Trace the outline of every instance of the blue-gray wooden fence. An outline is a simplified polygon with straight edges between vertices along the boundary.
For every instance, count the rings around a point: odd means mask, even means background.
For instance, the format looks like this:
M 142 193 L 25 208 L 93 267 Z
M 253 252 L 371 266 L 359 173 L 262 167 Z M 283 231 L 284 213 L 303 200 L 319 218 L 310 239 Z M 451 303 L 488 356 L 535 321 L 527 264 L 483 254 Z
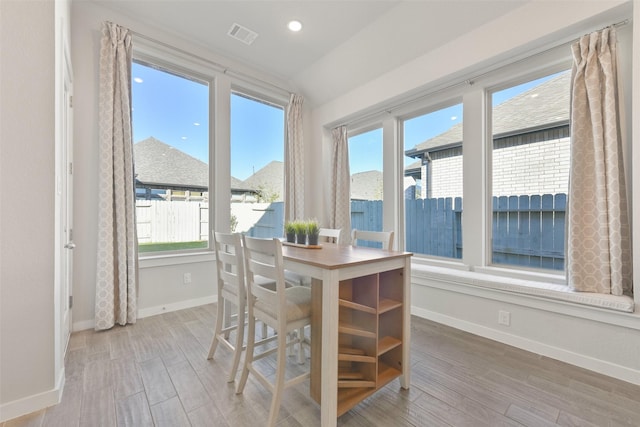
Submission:
M 411 252 L 453 258 L 462 258 L 462 235 L 461 230 L 462 198 L 440 198 L 405 200 L 406 250 Z
M 493 263 L 562 270 L 564 266 L 564 241 L 566 194 L 547 195 L 502 196 L 493 198 L 493 247 L 492 259 Z M 462 218 L 462 198 L 438 198 L 405 200 L 406 250 L 415 253 L 461 259 L 463 250 L 461 222 Z M 382 201 L 352 201 L 351 206 L 352 228 L 377 231 L 382 230 Z M 258 223 L 246 233 L 255 237 L 282 237 L 284 218 L 283 202 L 272 203 Z
M 566 194 L 546 195 L 505 196 L 493 198 L 493 262 L 498 263 L 560 270 L 564 270 L 564 244 L 566 200 Z

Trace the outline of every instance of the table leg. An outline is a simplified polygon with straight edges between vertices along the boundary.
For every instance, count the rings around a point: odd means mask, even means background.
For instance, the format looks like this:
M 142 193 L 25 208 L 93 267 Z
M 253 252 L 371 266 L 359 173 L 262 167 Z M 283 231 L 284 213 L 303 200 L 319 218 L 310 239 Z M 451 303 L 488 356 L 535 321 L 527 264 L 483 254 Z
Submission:
M 403 306 L 403 335 L 402 340 L 403 344 L 402 365 L 403 363 L 402 375 L 400 378 L 400 384 L 403 389 L 408 389 L 410 385 L 410 376 L 411 362 L 410 353 L 411 309 L 411 278 L 410 258 L 407 257 L 405 263 L 403 274 L 403 293 L 404 297 Z
M 339 293 L 338 270 L 325 270 L 323 274 L 322 293 L 322 353 L 321 368 L 323 374 L 321 384 L 321 424 L 323 427 L 336 426 L 337 422 L 337 396 L 338 346 L 338 326 L 339 306 L 338 301 Z

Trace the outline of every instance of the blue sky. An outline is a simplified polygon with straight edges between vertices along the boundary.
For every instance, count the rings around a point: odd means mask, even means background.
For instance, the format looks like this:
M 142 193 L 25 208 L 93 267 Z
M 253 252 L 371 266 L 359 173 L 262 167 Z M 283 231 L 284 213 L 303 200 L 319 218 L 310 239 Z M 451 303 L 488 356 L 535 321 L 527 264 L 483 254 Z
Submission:
M 208 92 L 206 83 L 191 80 L 135 63 L 132 67 L 133 117 L 134 143 L 152 136 L 208 164 L 208 133 L 213 131 L 208 121 Z M 233 94 L 231 101 L 231 175 L 243 181 L 273 160 L 284 161 L 284 113 L 282 109 Z M 408 120 L 404 122 L 405 150 L 445 131 L 462 120 L 462 105 L 458 104 L 435 112 Z M 378 129 L 349 138 L 351 173 L 382 169 L 382 129 Z M 494 93 L 493 100 L 495 105 L 542 82 L 549 77 Z M 405 165 L 415 161 L 410 158 L 405 158 Z
M 149 137 L 153 137 L 186 153 L 208 164 L 208 134 L 214 130 L 209 124 L 208 110 L 209 100 L 207 83 L 191 80 L 133 62 L 132 68 L 133 120 L 134 143 Z M 232 175 L 237 178 L 243 180 L 273 160 L 283 161 L 284 120 L 284 110 L 240 96 L 234 95 L 231 100 L 231 137 L 232 141 L 231 164 Z

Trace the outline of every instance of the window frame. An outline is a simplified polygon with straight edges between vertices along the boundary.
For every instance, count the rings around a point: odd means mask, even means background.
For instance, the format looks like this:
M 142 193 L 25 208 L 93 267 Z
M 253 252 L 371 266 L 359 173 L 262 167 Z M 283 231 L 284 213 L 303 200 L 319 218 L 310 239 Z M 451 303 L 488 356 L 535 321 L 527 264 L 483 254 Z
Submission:
M 256 99 L 282 107 L 284 111 L 285 145 L 287 124 L 286 109 L 288 105 L 290 93 L 271 84 L 240 74 L 236 75 L 220 68 L 214 63 L 203 58 L 183 52 L 147 39 L 139 38 L 133 46 L 133 59 L 198 78 L 209 83 L 209 229 L 228 229 L 230 225 L 230 101 L 230 94 L 235 91 L 248 95 Z M 208 248 L 176 251 L 148 252 L 137 255 L 141 268 L 148 268 L 210 261 L 214 260 L 214 252 L 209 239 Z M 285 167 L 286 161 L 286 145 L 283 146 Z
M 208 222 L 210 229 L 215 220 L 215 203 L 211 196 L 215 180 L 215 169 L 214 158 L 216 115 L 215 107 L 216 89 L 216 74 L 201 64 L 184 59 L 180 60 L 174 56 L 155 49 L 151 46 L 143 43 L 133 48 L 132 61 L 151 68 L 156 67 L 160 70 L 186 79 L 198 81 L 208 85 L 209 93 L 208 100 L 208 119 L 209 123 L 208 136 L 208 155 L 209 159 L 208 188 L 209 195 Z M 207 246 L 205 248 L 159 251 L 138 253 L 138 260 L 176 256 L 195 255 L 205 253 L 214 253 L 211 244 L 211 237 L 208 232 Z
M 459 105 L 464 109 L 464 106 L 462 94 L 452 94 L 448 91 L 445 91 L 441 94 L 437 94 L 427 103 L 418 104 L 420 108 L 408 110 L 405 114 L 397 115 L 399 132 L 399 145 L 402 152 L 402 175 L 401 179 L 404 179 L 404 161 L 407 156 L 405 154 L 406 150 L 404 137 L 405 123 L 410 120 Z M 421 253 L 413 253 L 417 257 L 428 259 L 435 263 L 442 263 L 446 265 L 460 265 L 462 262 L 462 258 L 457 258 L 433 255 Z M 402 224 L 401 228 L 403 237 L 406 241 L 406 223 L 404 214 L 405 210 L 404 187 L 402 188 L 402 207 L 403 211 Z M 464 238 L 462 241 L 462 252 L 464 255 Z M 462 147 L 462 157 L 464 161 L 464 144 Z M 462 115 L 462 124 L 464 127 L 464 111 Z M 463 168 L 462 178 L 464 183 L 464 166 Z M 423 181 L 422 188 L 426 185 Z M 463 133 L 463 142 L 464 140 L 464 131 Z M 461 226 L 461 232 L 463 233 Z
M 232 175 L 231 172 L 231 153 L 233 141 L 231 139 L 231 97 L 234 95 L 242 97 L 249 100 L 267 105 L 273 108 L 280 108 L 283 112 L 283 119 L 282 123 L 283 129 L 282 151 L 283 165 L 283 191 L 282 198 L 284 204 L 285 198 L 284 192 L 286 185 L 287 161 L 287 111 L 289 100 L 283 96 L 279 96 L 272 92 L 256 89 L 255 86 L 251 85 L 246 82 L 238 82 L 236 81 L 231 83 L 229 93 L 229 120 L 228 124 L 229 128 L 228 161 L 228 175 L 225 179 L 230 179 Z M 231 206 L 231 198 L 230 196 L 228 208 L 230 216 Z M 231 188 L 229 188 L 229 194 L 231 194 Z
M 565 270 L 558 270 L 494 263 L 492 259 L 493 247 L 492 240 L 493 236 L 492 223 L 493 210 L 492 205 L 493 187 L 492 183 L 493 175 L 493 161 L 492 107 L 491 102 L 493 94 L 502 90 L 560 72 L 570 70 L 572 65 L 570 52 L 567 47 L 563 57 L 559 47 L 548 52 L 553 57 L 547 61 L 541 61 L 539 56 L 534 55 L 513 66 L 505 67 L 494 74 L 487 76 L 484 88 L 485 108 L 484 157 L 486 172 L 484 177 L 485 211 L 486 219 L 484 241 L 484 264 L 474 266 L 474 270 L 501 275 L 508 274 L 518 278 L 531 279 L 544 278 L 545 281 L 557 284 L 566 284 Z M 544 58 L 547 55 L 540 55 Z

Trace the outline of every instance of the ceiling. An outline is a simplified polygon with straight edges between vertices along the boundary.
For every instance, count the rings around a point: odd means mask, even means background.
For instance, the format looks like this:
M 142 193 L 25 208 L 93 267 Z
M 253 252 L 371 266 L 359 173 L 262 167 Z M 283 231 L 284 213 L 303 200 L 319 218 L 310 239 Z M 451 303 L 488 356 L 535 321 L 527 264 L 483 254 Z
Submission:
M 413 0 L 409 1 L 387 0 L 307 0 L 287 1 L 265 0 L 254 1 L 240 0 L 211 1 L 197 0 L 92 0 L 94 2 L 210 49 L 214 53 L 242 63 L 288 82 L 313 105 L 319 105 L 389 71 L 522 5 L 530 0 Z M 250 46 L 226 35 L 234 22 L 259 34 Z M 291 33 L 285 25 L 292 19 L 301 20 L 303 27 L 299 33 Z

